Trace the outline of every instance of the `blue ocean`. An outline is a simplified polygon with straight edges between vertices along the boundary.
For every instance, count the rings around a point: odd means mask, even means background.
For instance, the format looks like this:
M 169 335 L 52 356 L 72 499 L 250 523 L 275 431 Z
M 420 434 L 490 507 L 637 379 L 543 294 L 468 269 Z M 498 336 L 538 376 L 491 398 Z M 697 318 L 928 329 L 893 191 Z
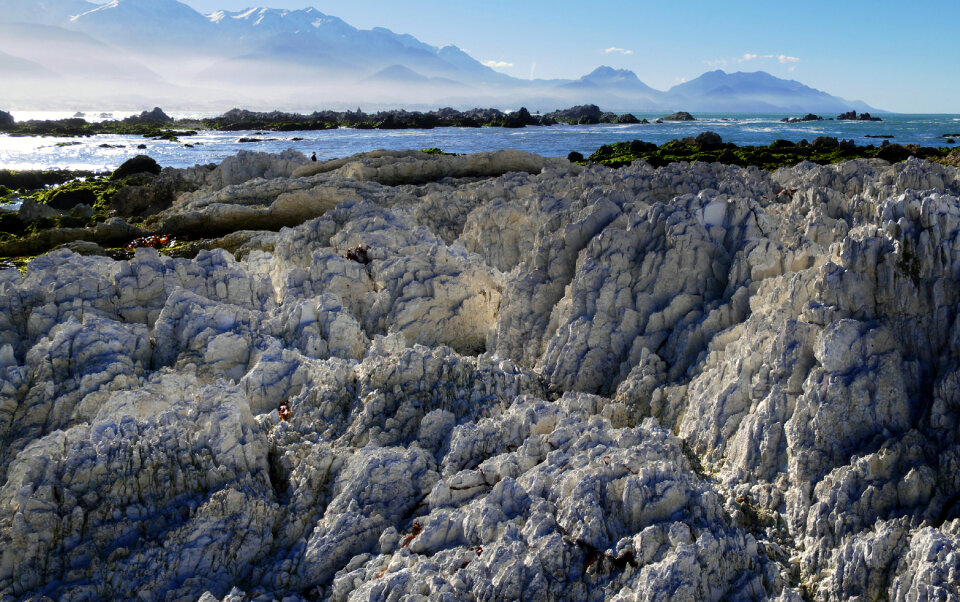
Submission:
M 718 132 L 724 141 L 742 145 L 766 145 L 778 139 L 811 141 L 819 136 L 853 139 L 858 145 L 879 144 L 883 141 L 873 136 L 888 136 L 891 143 L 960 147 L 958 143 L 948 144 L 945 135 L 952 135 L 960 143 L 960 115 L 938 114 L 881 114 L 882 122 L 828 120 L 798 123 L 782 123 L 781 119 L 800 115 L 723 113 L 694 115 L 698 121 L 652 123 L 663 114 L 635 113 L 636 117 L 651 120 L 650 124 L 620 125 L 561 125 L 517 129 L 489 128 L 438 128 L 430 130 L 366 130 L 342 129 L 319 131 L 267 132 L 222 132 L 204 131 L 176 142 L 150 140 L 137 136 L 100 135 L 87 138 L 21 137 L 0 136 L 0 169 L 71 169 L 101 171 L 112 170 L 135 154 L 147 153 L 164 166 L 183 167 L 218 162 L 240 150 L 278 152 L 291 148 L 307 154 L 316 153 L 319 159 L 335 158 L 378 149 L 410 149 L 439 148 L 446 152 L 467 153 L 512 148 L 547 156 L 565 156 L 573 150 L 588 155 L 604 144 L 637 139 L 658 144 L 708 131 Z M 72 115 L 14 113 L 16 119 L 68 117 Z M 172 117 L 200 117 L 205 115 L 171 112 Z M 241 142 L 241 137 L 255 140 Z

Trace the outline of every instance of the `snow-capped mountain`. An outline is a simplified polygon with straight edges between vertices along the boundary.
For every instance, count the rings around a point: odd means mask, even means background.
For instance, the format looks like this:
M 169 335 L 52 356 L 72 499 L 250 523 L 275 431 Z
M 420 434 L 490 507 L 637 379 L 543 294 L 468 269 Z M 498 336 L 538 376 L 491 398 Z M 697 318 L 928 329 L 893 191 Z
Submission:
M 73 16 L 81 14 L 97 8 L 98 5 L 84 0 L 0 0 L 0 20 L 7 23 L 23 22 L 53 25 L 63 24 Z
M 377 102 L 508 106 L 536 99 L 538 104 L 593 103 L 615 110 L 768 111 L 816 111 L 875 110 L 862 103 L 849 102 L 800 84 L 759 72 L 753 74 L 712 72 L 665 92 L 647 86 L 631 71 L 602 67 L 576 80 L 521 80 L 493 70 L 454 45 L 434 47 L 408 34 L 399 34 L 381 26 L 365 31 L 314 8 L 288 10 L 259 7 L 236 11 L 219 10 L 205 16 L 179 0 L 112 0 L 101 5 L 81 0 L 0 0 L 0 25 L 7 25 L 7 35 L 0 35 L 0 70 L 13 88 L 29 79 L 66 77 L 93 85 L 101 78 L 112 83 L 136 82 L 139 95 L 179 86 L 175 99 L 216 98 L 259 102 L 278 105 L 293 102 Z M 31 38 L 28 27 L 43 27 Z

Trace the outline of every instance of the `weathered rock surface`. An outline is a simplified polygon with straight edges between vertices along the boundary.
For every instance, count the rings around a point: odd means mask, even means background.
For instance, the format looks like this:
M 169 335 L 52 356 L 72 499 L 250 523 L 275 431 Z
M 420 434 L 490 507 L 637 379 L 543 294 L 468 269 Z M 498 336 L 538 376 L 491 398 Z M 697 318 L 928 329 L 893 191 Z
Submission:
M 314 165 L 296 152 L 274 156 L 242 153 L 217 168 L 165 171 L 162 176 L 192 189 L 151 219 L 173 228 L 242 229 L 221 249 L 204 250 L 194 259 L 172 259 L 142 248 L 127 262 L 57 250 L 32 262 L 26 275 L 0 270 L 0 598 L 271 600 L 483 599 L 488 600 L 959 599 L 960 584 L 960 169 L 911 159 L 893 166 L 880 159 L 765 171 L 701 163 L 610 170 L 509 152 L 460 157 L 384 151 Z

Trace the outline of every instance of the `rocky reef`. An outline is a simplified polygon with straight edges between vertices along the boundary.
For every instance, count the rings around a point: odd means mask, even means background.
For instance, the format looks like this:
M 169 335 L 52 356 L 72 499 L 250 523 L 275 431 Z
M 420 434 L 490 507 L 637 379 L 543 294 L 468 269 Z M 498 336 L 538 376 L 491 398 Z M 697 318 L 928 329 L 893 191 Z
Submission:
M 608 123 L 649 123 L 629 113 L 619 114 L 601 111 L 596 105 L 580 105 L 544 114 L 531 114 L 525 106 L 511 113 L 492 108 L 463 110 L 444 108 L 431 111 L 384 110 L 376 112 L 322 110 L 307 114 L 273 111 L 268 112 L 232 109 L 219 116 L 201 119 L 172 119 L 159 107 L 121 120 L 111 119 L 98 122 L 87 122 L 80 113 L 72 118 L 53 120 L 31 120 L 16 122 L 10 114 L 0 111 L 0 132 L 15 136 L 49 136 L 72 137 L 112 134 L 140 135 L 149 138 L 178 141 L 180 137 L 195 136 L 198 130 L 239 131 L 257 130 L 278 131 L 305 131 L 344 128 L 389 130 L 408 129 L 432 129 L 438 127 L 491 127 L 520 128 L 528 126 L 548 126 L 564 123 L 574 125 Z M 253 142 L 255 138 L 240 139 Z
M 25 274 L 0 270 L 0 599 L 485 600 L 958 599 L 960 588 L 960 169 L 914 158 L 895 164 L 876 158 L 763 170 L 713 162 L 671 163 L 657 169 L 640 159 L 617 170 L 505 151 L 460 157 L 414 152 L 378 152 L 317 164 L 297 155 L 240 154 L 218 166 L 169 173 L 190 187 L 148 220 L 167 229 L 231 231 L 223 245 L 186 260 L 141 247 L 126 261 L 59 250 L 33 260 Z
M 851 110 L 851 111 L 843 113 L 837 116 L 837 120 L 869 121 L 882 121 L 882 119 L 878 117 L 874 117 L 869 113 L 863 113 L 858 115 L 856 111 Z
M 786 123 L 798 123 L 816 121 L 823 121 L 823 117 L 817 115 L 812 113 L 809 113 L 804 116 L 797 118 L 783 118 L 779 121 Z
M 916 145 L 891 144 L 885 139 L 880 146 L 870 145 L 858 145 L 852 140 L 839 140 L 833 137 L 820 136 L 810 142 L 804 139 L 796 143 L 781 138 L 766 146 L 741 146 L 731 143 L 725 143 L 717 133 L 708 131 L 693 137 L 677 139 L 658 145 L 640 140 L 603 145 L 587 158 L 576 157 L 577 161 L 597 163 L 610 167 L 619 167 L 637 161 L 643 161 L 657 167 L 683 161 L 716 162 L 744 167 L 758 167 L 769 170 L 792 166 L 805 162 L 828 164 L 855 159 L 870 159 L 877 158 L 892 162 L 898 162 L 914 157 L 951 164 L 951 149 L 947 147 L 927 147 Z

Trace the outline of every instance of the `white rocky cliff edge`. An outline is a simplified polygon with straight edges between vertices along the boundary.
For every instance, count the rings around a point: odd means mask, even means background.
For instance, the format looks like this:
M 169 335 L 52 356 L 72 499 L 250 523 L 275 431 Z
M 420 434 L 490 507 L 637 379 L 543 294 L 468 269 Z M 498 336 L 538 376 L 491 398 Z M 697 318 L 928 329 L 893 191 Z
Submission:
M 294 154 L 241 157 L 212 172 L 183 170 L 199 187 L 153 219 L 171 227 L 246 228 L 236 257 L 224 250 L 203 251 L 193 260 L 168 258 L 146 248 L 125 262 L 58 251 L 34 260 L 26 276 L 0 271 L 0 598 L 271 600 L 481 600 L 960 599 L 960 175 L 956 168 L 922 162 L 853 161 L 828 167 L 805 164 L 773 173 L 716 164 L 635 165 L 614 171 L 510 152 L 459 158 L 378 152 L 313 166 Z

